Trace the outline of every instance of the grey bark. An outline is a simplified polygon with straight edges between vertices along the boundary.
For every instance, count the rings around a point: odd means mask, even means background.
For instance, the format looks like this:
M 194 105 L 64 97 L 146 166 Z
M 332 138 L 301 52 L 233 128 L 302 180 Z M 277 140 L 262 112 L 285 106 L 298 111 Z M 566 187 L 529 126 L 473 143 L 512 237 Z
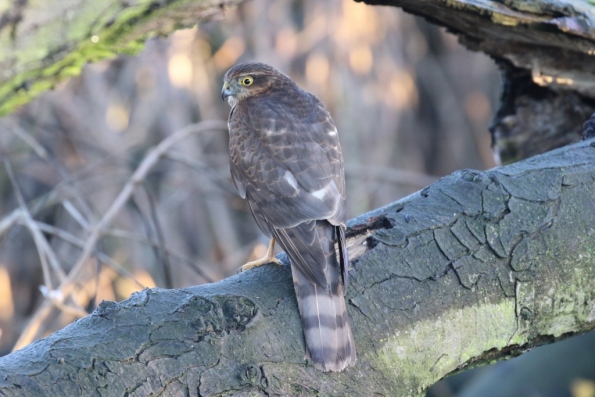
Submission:
M 0 396 L 112 396 L 183 395 L 197 396 L 322 395 L 328 396 L 419 395 L 438 379 L 466 368 L 519 354 L 532 347 L 595 328 L 595 209 L 595 139 L 546 153 L 518 163 L 484 172 L 463 170 L 446 177 L 418 193 L 350 221 L 348 242 L 352 263 L 346 299 L 358 351 L 358 364 L 341 373 L 325 374 L 304 363 L 304 344 L 288 266 L 267 265 L 216 283 L 178 290 L 150 289 L 136 294 L 122 303 L 103 302 L 95 312 L 48 337 L 0 359 Z

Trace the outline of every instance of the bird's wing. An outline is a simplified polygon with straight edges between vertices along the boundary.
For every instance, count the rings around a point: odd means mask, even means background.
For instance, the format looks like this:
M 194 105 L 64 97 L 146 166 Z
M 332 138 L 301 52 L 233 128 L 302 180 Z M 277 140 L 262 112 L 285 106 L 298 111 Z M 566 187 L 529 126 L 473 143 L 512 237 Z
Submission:
M 333 225 L 345 222 L 345 189 L 342 154 L 336 128 L 327 110 L 314 96 L 303 93 L 304 98 L 298 106 L 294 107 L 268 100 L 262 100 L 244 107 L 239 103 L 230 120 L 230 135 L 231 171 L 234 183 L 240 194 L 244 193 L 248 200 L 256 203 L 270 224 L 278 228 L 292 227 L 309 220 L 328 219 Z
M 311 281 L 328 289 L 328 283 L 323 266 L 315 259 L 321 257 L 314 239 L 318 237 L 306 226 L 317 220 L 327 220 L 333 225 L 342 225 L 345 220 L 345 187 L 341 149 L 336 128 L 329 113 L 317 98 L 304 92 L 298 92 L 294 101 L 255 99 L 247 103 L 239 103 L 234 109 L 230 118 L 230 139 L 231 173 L 238 192 L 246 198 L 261 230 L 270 237 L 273 229 L 279 230 L 278 240 L 287 240 L 282 246 L 287 251 L 295 251 L 295 263 Z M 291 240 L 302 241 L 301 249 L 295 249 L 291 245 Z M 303 260 L 299 255 L 309 256 L 310 260 Z

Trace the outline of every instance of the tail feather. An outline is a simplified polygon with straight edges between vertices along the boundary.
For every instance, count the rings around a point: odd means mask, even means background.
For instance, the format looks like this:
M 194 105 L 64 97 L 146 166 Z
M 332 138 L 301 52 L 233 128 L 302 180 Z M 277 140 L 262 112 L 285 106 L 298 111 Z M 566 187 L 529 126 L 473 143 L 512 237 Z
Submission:
M 349 365 L 355 363 L 356 359 L 355 345 L 349 323 L 341 284 L 336 283 L 334 288 L 329 291 L 306 280 L 299 272 L 292 268 L 295 289 L 303 326 L 306 344 L 306 356 L 311 359 L 316 368 L 325 371 L 340 371 Z
M 339 260 L 335 251 L 335 240 L 342 239 L 340 226 L 334 226 L 326 221 L 315 221 L 290 229 L 274 230 L 273 234 L 290 258 L 295 291 L 303 327 L 306 345 L 306 357 L 312 360 L 315 367 L 323 371 L 340 371 L 357 360 L 353 336 L 350 328 L 343 291 L 343 282 L 346 278 L 347 258 L 343 250 L 339 250 Z M 312 275 L 317 273 L 321 275 L 313 279 Z M 316 234 L 312 244 L 312 233 Z M 316 270 L 311 269 L 315 266 Z

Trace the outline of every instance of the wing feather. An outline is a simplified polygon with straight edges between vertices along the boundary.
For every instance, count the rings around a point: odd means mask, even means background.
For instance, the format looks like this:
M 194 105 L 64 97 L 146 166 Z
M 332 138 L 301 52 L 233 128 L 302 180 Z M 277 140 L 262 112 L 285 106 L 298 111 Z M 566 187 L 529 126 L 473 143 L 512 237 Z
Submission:
M 336 128 L 328 112 L 316 97 L 302 92 L 299 101 L 291 106 L 284 102 L 255 98 L 249 105 L 240 103 L 236 107 L 230 120 L 230 143 L 232 178 L 240 195 L 249 194 L 250 198 L 257 203 L 268 222 L 277 227 L 292 227 L 300 223 L 314 219 L 329 219 L 334 225 L 345 222 L 345 192 L 341 149 Z

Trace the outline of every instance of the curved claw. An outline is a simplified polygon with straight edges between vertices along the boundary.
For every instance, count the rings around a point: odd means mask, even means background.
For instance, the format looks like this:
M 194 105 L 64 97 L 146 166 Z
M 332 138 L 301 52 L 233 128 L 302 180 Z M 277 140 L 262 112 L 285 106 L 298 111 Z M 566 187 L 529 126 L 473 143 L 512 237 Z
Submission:
M 269 263 L 271 263 L 279 265 L 283 265 L 283 263 L 277 259 L 274 255 L 274 249 L 275 241 L 273 237 L 270 242 L 267 252 L 263 258 L 253 261 L 249 262 L 242 266 L 237 270 L 237 274 L 259 266 Z
M 253 268 L 256 267 L 264 265 L 269 263 L 283 266 L 283 263 L 280 261 L 275 257 L 269 258 L 265 257 L 258 260 L 253 261 L 249 262 L 242 266 L 238 268 L 237 272 L 238 274 Z

